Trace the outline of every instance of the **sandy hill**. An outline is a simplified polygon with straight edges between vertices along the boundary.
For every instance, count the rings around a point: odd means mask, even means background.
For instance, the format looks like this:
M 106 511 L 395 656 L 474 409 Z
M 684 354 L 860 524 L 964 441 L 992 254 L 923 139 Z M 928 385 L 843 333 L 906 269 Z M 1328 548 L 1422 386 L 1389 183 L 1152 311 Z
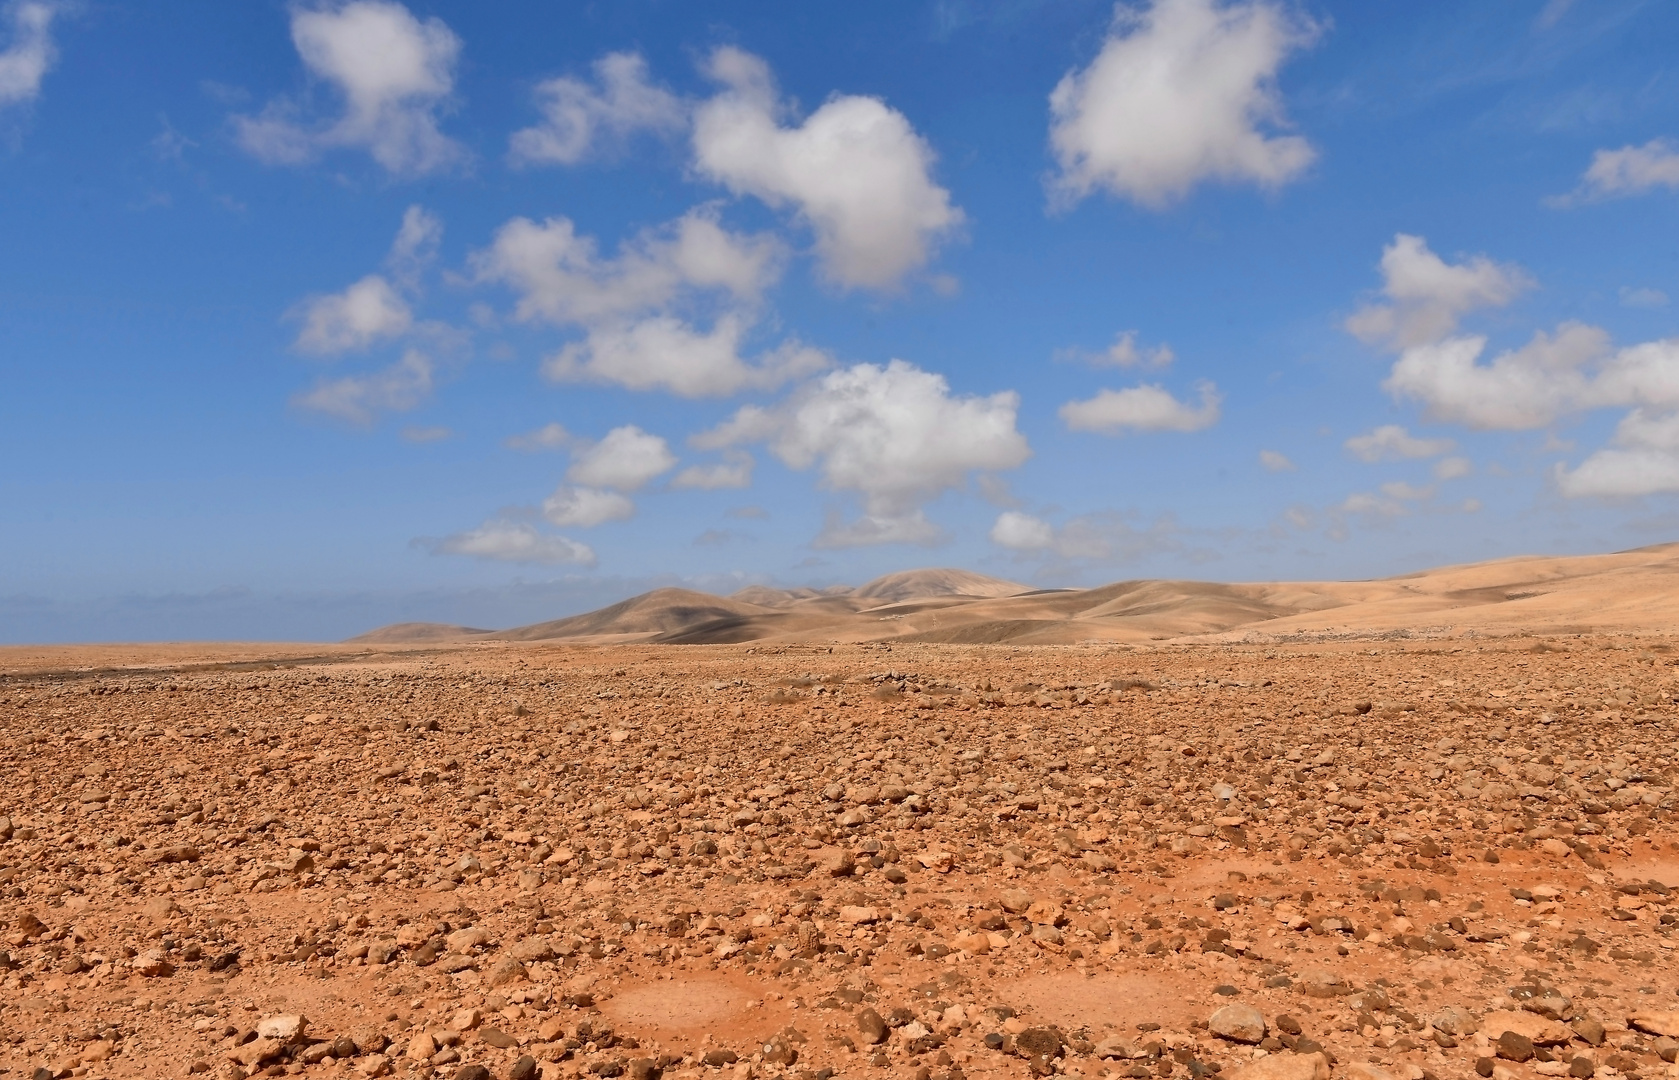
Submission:
M 346 644 L 406 644 L 436 642 L 452 642 L 490 635 L 493 631 L 449 624 L 426 622 L 408 622 L 388 625 L 347 640 Z
M 754 586 L 727 597 L 674 588 L 656 590 L 594 612 L 493 634 L 437 624 L 398 624 L 352 640 L 367 643 L 466 639 L 704 644 L 814 640 L 844 642 L 891 640 L 962 643 L 1064 644 L 1090 641 L 1291 640 L 1401 633 L 1422 634 L 1670 630 L 1679 624 L 1679 543 L 1604 555 L 1514 558 L 1441 568 L 1386 579 L 1351 582 L 1216 583 L 1172 580 L 1132 580 L 1089 589 L 1041 590 L 957 569 L 923 569 L 888 575 L 855 589 L 776 589 Z

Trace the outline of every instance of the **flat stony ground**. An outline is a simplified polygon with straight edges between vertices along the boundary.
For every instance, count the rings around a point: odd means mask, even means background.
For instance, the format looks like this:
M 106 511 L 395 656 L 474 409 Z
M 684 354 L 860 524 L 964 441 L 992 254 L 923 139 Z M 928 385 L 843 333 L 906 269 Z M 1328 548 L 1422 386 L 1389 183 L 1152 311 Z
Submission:
M 1676 1075 L 1677 959 L 1679 655 L 1664 639 L 1564 638 L 1250 648 L 715 647 L 159 650 L 0 650 L 0 968 L 0 1076 L 440 1076 L 767 1077 L 1200 1076 L 1397 1078 Z

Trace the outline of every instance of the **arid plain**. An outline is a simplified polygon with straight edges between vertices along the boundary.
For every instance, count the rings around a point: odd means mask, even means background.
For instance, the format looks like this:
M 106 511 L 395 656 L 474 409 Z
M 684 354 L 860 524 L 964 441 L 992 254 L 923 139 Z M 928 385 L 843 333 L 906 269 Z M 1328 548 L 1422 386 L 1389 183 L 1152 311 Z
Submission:
M 1083 592 L 1043 592 L 958 572 L 914 571 L 849 591 L 750 591 L 729 599 L 668 590 L 585 616 L 499 633 L 427 624 L 388 628 L 343 645 L 46 646 L 0 650 L 0 912 L 0 1076 L 326 1076 L 934 1079 L 1045 1075 L 1273 1080 L 1679 1076 L 1679 825 L 1679 545 L 1590 558 L 1510 560 L 1375 582 L 1260 585 L 1131 582 Z

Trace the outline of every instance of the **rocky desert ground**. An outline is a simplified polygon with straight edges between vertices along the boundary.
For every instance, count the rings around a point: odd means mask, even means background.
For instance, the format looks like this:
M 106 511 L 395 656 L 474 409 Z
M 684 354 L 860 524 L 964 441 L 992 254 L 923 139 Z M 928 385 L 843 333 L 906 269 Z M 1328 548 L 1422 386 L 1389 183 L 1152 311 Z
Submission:
M 1665 633 L 1513 633 L 1477 636 L 1034 646 L 896 642 L 673 646 L 474 641 L 424 645 L 68 647 L 0 649 L 0 1077 L 342 1077 L 935 1080 L 1040 1075 L 1276 1080 L 1679 1076 L 1678 829 L 1679 650 Z

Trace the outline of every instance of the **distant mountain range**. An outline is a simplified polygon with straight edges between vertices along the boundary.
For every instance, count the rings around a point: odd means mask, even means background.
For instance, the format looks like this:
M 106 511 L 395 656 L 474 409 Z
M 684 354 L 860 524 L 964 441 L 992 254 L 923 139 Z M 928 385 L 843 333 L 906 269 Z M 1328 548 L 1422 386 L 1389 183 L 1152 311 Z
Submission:
M 661 588 L 588 613 L 503 631 L 430 623 L 396 623 L 349 640 L 356 644 L 402 644 L 480 641 L 706 644 L 812 641 L 851 642 L 892 640 L 959 643 L 1052 644 L 1226 639 L 1293 640 L 1377 633 L 1513 632 L 1672 631 L 1679 627 L 1679 543 L 1605 555 L 1515 558 L 1443 568 L 1375 581 L 1228 584 L 1172 580 L 1131 580 L 1088 589 L 1045 590 L 957 569 L 919 569 L 887 575 L 856 588 L 791 589 L 751 586 L 726 597 L 680 588 Z

